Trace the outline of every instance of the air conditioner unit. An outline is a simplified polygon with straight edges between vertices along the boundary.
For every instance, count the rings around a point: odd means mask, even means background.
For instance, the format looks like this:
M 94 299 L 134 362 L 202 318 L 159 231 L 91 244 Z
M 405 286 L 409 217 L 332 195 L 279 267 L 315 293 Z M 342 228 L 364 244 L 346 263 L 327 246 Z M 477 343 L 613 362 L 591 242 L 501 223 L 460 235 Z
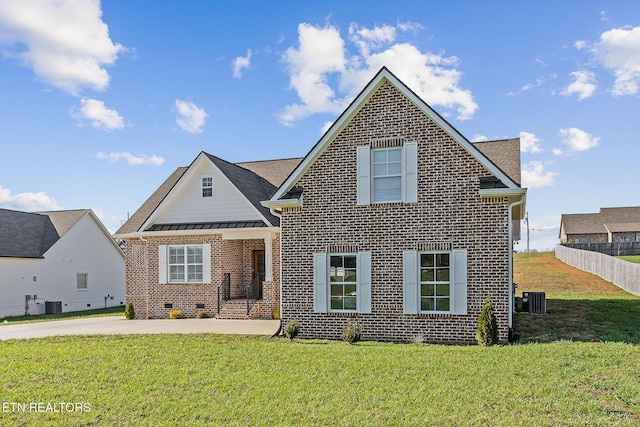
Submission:
M 523 310 L 532 313 L 539 313 L 543 314 L 546 313 L 546 297 L 545 292 L 523 292 Z

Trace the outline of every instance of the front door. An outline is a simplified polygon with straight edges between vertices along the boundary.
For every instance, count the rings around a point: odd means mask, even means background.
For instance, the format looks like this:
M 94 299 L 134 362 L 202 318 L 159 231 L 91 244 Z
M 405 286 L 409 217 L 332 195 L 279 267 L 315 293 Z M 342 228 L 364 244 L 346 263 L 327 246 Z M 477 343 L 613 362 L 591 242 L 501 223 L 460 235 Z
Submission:
M 259 278 L 260 284 L 265 278 L 265 254 L 264 250 L 254 250 L 252 254 L 253 261 L 252 266 L 252 278 L 256 278 L 256 275 L 260 275 L 260 280 Z

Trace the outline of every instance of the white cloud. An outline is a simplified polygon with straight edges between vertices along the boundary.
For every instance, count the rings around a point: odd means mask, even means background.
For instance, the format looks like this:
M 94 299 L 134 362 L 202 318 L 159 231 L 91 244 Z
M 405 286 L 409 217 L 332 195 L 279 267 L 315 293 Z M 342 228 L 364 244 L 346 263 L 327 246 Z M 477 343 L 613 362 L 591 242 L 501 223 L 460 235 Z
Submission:
M 109 36 L 108 27 L 102 20 L 101 3 L 97 0 L 22 0 L 0 2 L 0 44 L 9 46 L 11 50 L 4 53 L 20 61 L 24 66 L 31 68 L 39 79 L 74 95 L 84 86 L 96 90 L 103 90 L 108 86 L 110 77 L 105 67 L 114 64 L 120 52 L 126 50 L 123 46 L 112 41 Z
M 334 121 L 329 121 L 324 124 L 321 129 L 321 134 L 324 135 L 329 129 L 332 125 L 333 125 Z
M 115 130 L 119 130 L 124 127 L 124 123 L 123 119 L 116 110 L 107 108 L 103 102 L 98 100 L 84 98 L 80 100 L 80 110 L 72 109 L 71 113 L 72 117 L 83 120 L 87 119 L 94 128 L 109 132 Z
M 178 115 L 175 122 L 185 131 L 191 133 L 202 133 L 208 115 L 204 109 L 197 107 L 194 103 L 180 100 L 176 100 L 175 105 L 177 109 Z
M 583 40 L 579 40 L 574 43 L 574 45 L 575 49 L 580 50 L 584 49 L 586 46 L 587 45 L 585 41 Z
M 615 76 L 615 82 L 611 92 L 615 95 L 629 95 L 638 93 L 640 80 L 640 26 L 632 28 L 628 27 L 613 29 L 602 33 L 599 40 L 593 49 L 596 59 L 605 67 L 613 71 Z
M 569 96 L 572 94 L 578 94 L 578 100 L 582 100 L 591 97 L 598 86 L 594 83 L 595 79 L 595 75 L 593 72 L 585 70 L 579 70 L 568 74 L 576 80 L 568 85 L 560 94 L 564 96 Z
M 11 194 L 11 190 L 4 188 L 0 185 L 0 205 L 9 207 L 17 210 L 30 211 L 35 211 L 58 210 L 62 209 L 57 203 L 55 199 L 47 195 L 43 192 L 34 193 L 30 192 L 21 193 L 14 195 Z
M 552 151 L 553 154 L 557 156 L 564 154 L 564 151 L 562 149 L 558 148 L 553 148 Z
M 554 185 L 554 178 L 559 174 L 545 170 L 545 166 L 539 161 L 531 161 L 523 166 L 521 173 L 522 181 L 522 186 L 531 189 Z
M 599 137 L 594 137 L 582 130 L 577 128 L 564 128 L 559 130 L 559 135 L 563 137 L 563 143 L 569 146 L 572 151 L 576 152 L 580 152 L 588 150 L 597 146 L 600 139 Z
M 407 32 L 409 32 L 416 33 L 425 28 L 419 23 L 415 23 L 410 21 L 405 21 L 407 22 L 399 22 L 397 23 L 397 27 L 400 31 Z
M 484 136 L 486 135 L 478 134 L 474 134 L 471 139 L 471 141 L 476 142 L 488 141 L 488 137 Z
M 242 71 L 250 67 L 250 63 L 252 54 L 252 52 L 249 48 L 245 57 L 241 56 L 236 58 L 233 63 L 233 77 L 239 79 L 242 77 Z
M 460 121 L 472 117 L 478 107 L 469 91 L 460 88 L 461 72 L 456 69 L 459 60 L 455 57 L 446 57 L 441 53 L 424 53 L 409 43 L 396 43 L 397 29 L 389 25 L 366 28 L 353 23 L 349 28 L 349 42 L 356 48 L 349 51 L 338 29 L 330 24 L 320 28 L 303 22 L 298 28 L 299 38 L 297 47 L 290 47 L 283 56 L 290 79 L 290 87 L 296 91 L 301 102 L 286 106 L 279 116 L 282 124 L 291 125 L 296 121 L 314 114 L 341 112 L 381 67 L 386 66 L 430 105 L 445 108 L 444 115 L 454 111 Z
M 164 158 L 154 155 L 134 155 L 128 152 L 113 152 L 106 154 L 102 152 L 98 152 L 96 155 L 97 158 L 107 160 L 112 163 L 115 163 L 122 159 L 126 160 L 129 165 L 146 165 L 159 166 L 166 162 Z
M 542 151 L 542 149 L 538 143 L 539 139 L 532 133 L 523 131 L 519 134 L 521 145 L 520 147 L 522 152 L 538 153 Z

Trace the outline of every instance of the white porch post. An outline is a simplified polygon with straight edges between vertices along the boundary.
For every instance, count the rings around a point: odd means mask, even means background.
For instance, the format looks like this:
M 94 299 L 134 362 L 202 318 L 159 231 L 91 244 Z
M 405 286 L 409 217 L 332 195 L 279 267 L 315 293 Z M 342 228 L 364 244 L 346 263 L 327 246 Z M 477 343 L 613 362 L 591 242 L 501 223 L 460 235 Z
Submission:
M 264 238 L 265 250 L 265 282 L 271 282 L 273 277 L 273 273 L 272 271 L 273 267 L 272 250 L 272 233 L 268 233 Z

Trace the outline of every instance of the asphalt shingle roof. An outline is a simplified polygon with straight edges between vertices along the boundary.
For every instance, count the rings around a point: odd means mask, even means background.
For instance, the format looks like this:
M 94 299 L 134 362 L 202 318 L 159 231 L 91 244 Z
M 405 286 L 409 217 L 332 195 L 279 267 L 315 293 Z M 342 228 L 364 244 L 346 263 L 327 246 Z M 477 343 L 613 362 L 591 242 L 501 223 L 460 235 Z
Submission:
M 0 209 L 0 257 L 29 258 L 42 258 L 45 252 L 59 240 L 60 236 L 49 216 L 40 214 L 23 212 L 4 209 Z

